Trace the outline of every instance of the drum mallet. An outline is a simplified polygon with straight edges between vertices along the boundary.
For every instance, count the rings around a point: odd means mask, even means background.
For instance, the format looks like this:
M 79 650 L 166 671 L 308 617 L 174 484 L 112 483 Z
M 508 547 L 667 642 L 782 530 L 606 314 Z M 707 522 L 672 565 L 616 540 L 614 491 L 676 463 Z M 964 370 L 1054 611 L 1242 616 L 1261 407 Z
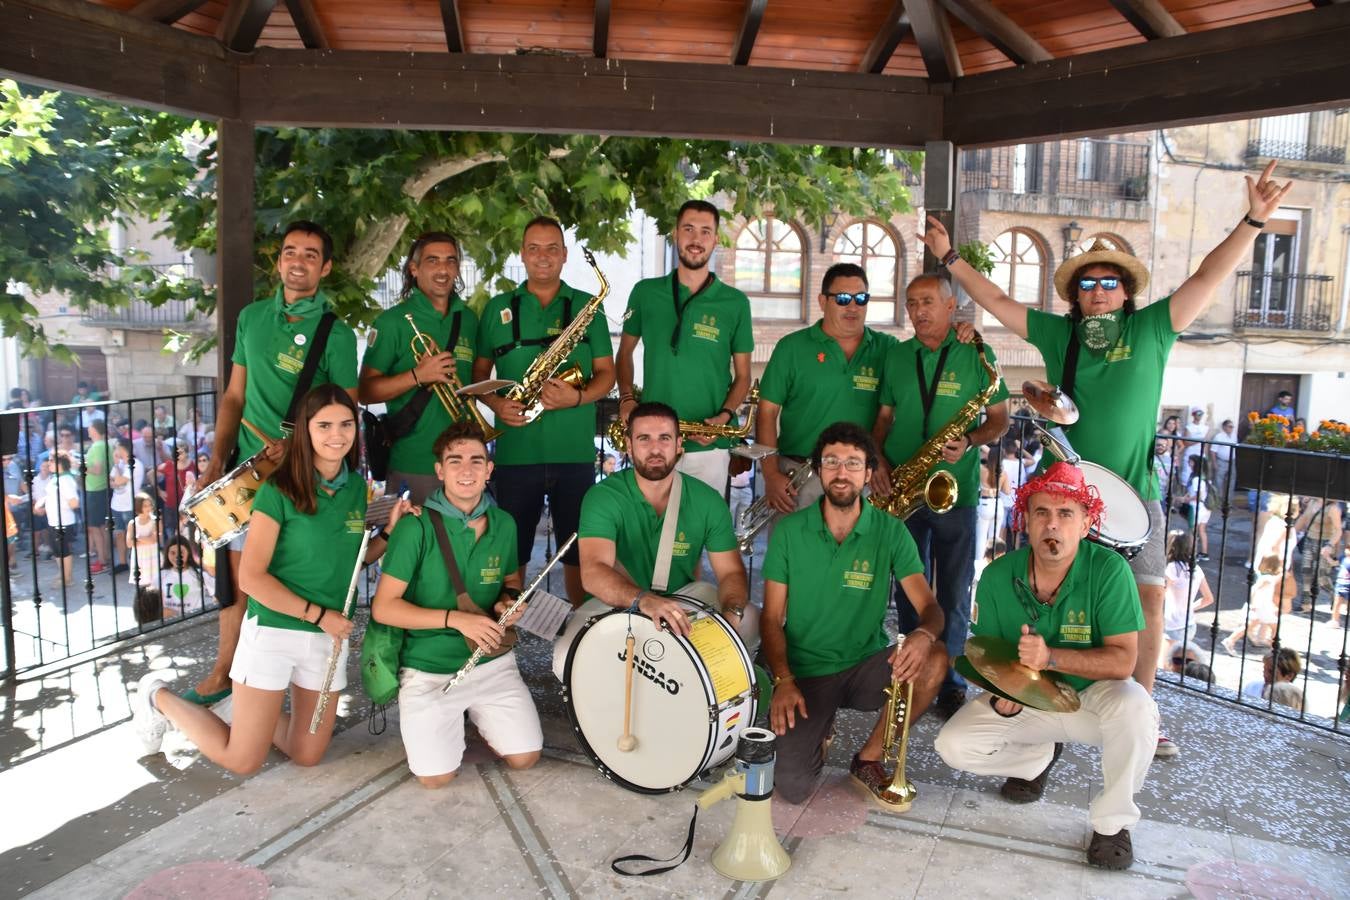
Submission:
M 625 684 L 624 717 L 623 734 L 618 738 L 617 745 L 618 750 L 625 753 L 633 751 L 637 745 L 637 739 L 631 734 L 631 711 L 633 676 L 635 659 L 635 638 L 630 629 L 626 639 L 626 661 Z
M 697 800 L 699 809 L 705 809 L 734 794 L 739 798 L 732 828 L 726 838 L 713 854 L 711 862 L 716 871 L 731 879 L 750 882 L 762 882 L 778 878 L 790 868 L 791 859 L 775 835 L 771 814 L 775 752 L 775 735 L 767 729 L 751 727 L 744 730 L 740 736 L 735 757 L 735 764 L 720 783 L 702 793 Z

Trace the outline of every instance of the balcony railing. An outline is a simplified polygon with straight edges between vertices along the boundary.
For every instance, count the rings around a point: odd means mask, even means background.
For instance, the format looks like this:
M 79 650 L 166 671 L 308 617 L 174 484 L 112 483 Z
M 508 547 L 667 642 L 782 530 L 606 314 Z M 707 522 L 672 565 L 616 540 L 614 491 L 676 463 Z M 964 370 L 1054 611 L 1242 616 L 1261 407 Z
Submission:
M 1238 272 L 1236 280 L 1234 330 L 1253 329 L 1330 333 L 1336 329 L 1334 318 L 1337 309 L 1335 279 L 1328 275 L 1300 273 L 1273 273 L 1247 270 Z
M 125 304 L 114 308 L 98 305 L 92 306 L 81 315 L 82 323 L 90 326 L 136 330 L 161 331 L 166 328 L 191 330 L 212 328 L 212 319 L 198 310 L 192 302 L 173 300 L 156 306 L 142 299 L 132 298 Z M 190 262 L 153 264 L 148 266 L 167 278 L 180 279 L 194 277 L 194 265 Z
M 1077 199 L 1142 201 L 1147 199 L 1149 190 L 1149 143 L 1098 138 L 1039 144 L 1031 144 L 967 151 L 961 155 L 961 191 L 998 191 L 1016 194 L 1045 195 Z
M 1251 120 L 1246 154 L 1248 158 L 1275 158 L 1280 160 L 1342 165 L 1346 163 L 1347 147 L 1350 143 L 1350 110 L 1343 109 L 1296 113 Z

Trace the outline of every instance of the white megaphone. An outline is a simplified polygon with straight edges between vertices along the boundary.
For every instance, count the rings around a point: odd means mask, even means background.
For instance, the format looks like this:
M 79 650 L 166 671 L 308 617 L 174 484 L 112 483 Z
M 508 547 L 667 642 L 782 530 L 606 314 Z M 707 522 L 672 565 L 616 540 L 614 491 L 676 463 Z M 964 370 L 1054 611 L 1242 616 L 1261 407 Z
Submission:
M 772 826 L 771 805 L 775 751 L 775 736 L 770 730 L 751 727 L 741 732 L 736 753 L 735 765 L 719 784 L 701 794 L 697 802 L 700 809 L 706 809 L 735 793 L 738 799 L 734 821 L 727 837 L 712 855 L 711 863 L 717 872 L 734 880 L 756 882 L 773 880 L 784 874 L 791 866 L 791 859 L 778 840 Z

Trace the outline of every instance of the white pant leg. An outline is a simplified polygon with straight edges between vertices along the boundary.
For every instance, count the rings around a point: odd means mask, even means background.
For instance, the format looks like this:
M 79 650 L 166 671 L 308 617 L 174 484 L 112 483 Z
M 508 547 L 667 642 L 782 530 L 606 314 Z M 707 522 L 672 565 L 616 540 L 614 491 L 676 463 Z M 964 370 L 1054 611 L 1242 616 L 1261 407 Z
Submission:
M 719 496 L 725 496 L 729 478 L 729 449 L 711 449 L 697 452 L 686 452 L 681 455 L 677 463 L 677 470 L 696 478 L 713 487 Z
M 979 693 L 965 704 L 941 729 L 935 741 L 935 748 L 946 764 L 953 768 L 983 775 L 1032 779 L 1041 773 L 1053 758 L 1053 744 L 1067 740 L 1062 715 L 1025 708 L 1015 716 L 1003 717 L 993 710 L 988 693 Z
M 1156 751 L 1159 719 L 1157 708 L 1151 696 L 1133 679 L 1099 681 L 1080 693 L 1081 709 L 1076 713 L 1066 715 L 1066 730 L 1072 740 L 1102 747 L 1103 788 L 1090 803 L 1089 814 L 1094 831 L 1104 835 L 1114 834 L 1137 823 L 1141 815 L 1133 797 L 1141 787 Z

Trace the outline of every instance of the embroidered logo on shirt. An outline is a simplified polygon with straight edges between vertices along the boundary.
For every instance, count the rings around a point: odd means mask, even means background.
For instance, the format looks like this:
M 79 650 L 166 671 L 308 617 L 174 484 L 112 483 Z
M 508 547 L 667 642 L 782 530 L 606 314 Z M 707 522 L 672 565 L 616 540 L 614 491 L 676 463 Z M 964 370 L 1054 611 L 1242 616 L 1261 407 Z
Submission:
M 362 534 L 365 529 L 365 525 L 364 514 L 350 514 L 346 522 L 346 532 L 350 534 Z
M 297 374 L 303 369 L 304 351 L 298 347 L 291 347 L 277 354 L 276 367 L 291 374 Z
M 936 390 L 937 396 L 950 397 L 958 397 L 962 387 L 961 383 L 957 379 L 957 372 L 950 370 L 944 372 Z
M 1105 358 L 1108 363 L 1112 363 L 1130 359 L 1132 356 L 1132 348 L 1128 345 L 1118 345 L 1108 351 Z
M 1092 628 L 1087 622 L 1087 615 L 1085 610 L 1069 610 L 1066 614 L 1064 622 L 1061 627 L 1061 640 L 1070 642 L 1083 643 L 1092 643 Z
M 874 579 L 874 575 L 870 570 L 870 561 L 855 559 L 852 564 L 852 568 L 843 574 L 843 587 L 867 591 L 871 589 Z
M 635 308 L 629 307 L 625 312 L 622 318 L 622 321 L 626 322 L 632 317 L 635 312 Z
M 875 392 L 879 386 L 879 378 L 874 367 L 864 366 L 859 368 L 858 372 L 853 377 L 853 386 L 855 390 L 861 390 Z
M 505 307 L 500 310 L 500 322 L 504 325 L 510 324 L 512 320 L 512 313 L 510 307 Z
M 685 533 L 680 531 L 672 546 L 672 556 L 679 556 L 683 557 L 688 556 L 691 548 L 690 544 L 687 542 Z
M 703 315 L 700 321 L 692 324 L 692 336 L 696 338 L 716 342 L 720 336 L 720 330 L 716 325 L 716 316 Z
M 500 555 L 493 555 L 486 558 L 484 567 L 480 569 L 480 583 L 486 585 L 494 584 L 501 581 L 502 575 L 501 565 L 502 561 Z

